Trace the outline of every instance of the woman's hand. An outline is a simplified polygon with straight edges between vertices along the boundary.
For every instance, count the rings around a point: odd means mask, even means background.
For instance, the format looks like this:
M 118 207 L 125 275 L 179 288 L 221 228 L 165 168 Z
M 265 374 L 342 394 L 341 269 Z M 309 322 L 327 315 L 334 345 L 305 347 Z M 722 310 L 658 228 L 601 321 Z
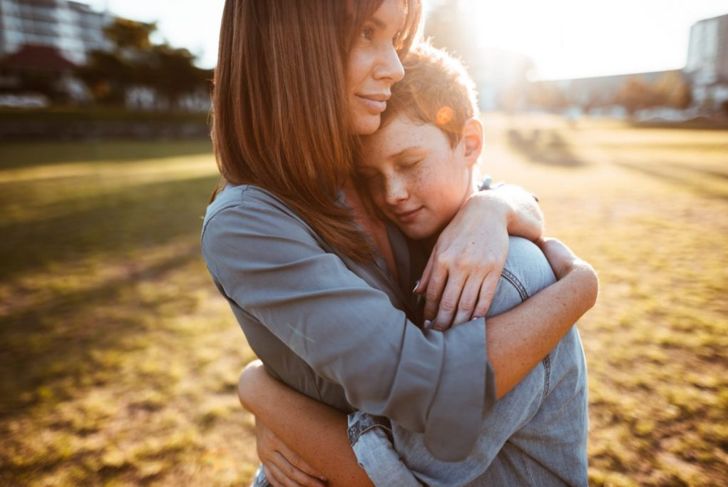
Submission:
M 543 228 L 542 214 L 532 195 L 521 188 L 510 186 L 502 186 L 497 189 L 479 192 L 470 197 L 457 214 L 440 235 L 434 247 L 419 284 L 415 291 L 425 296 L 424 320 L 432 322 L 432 327 L 444 331 L 454 323 L 461 323 L 476 317 L 485 316 L 492 301 L 508 252 L 508 233 L 531 239 L 540 238 Z
M 257 452 L 267 478 L 274 487 L 295 487 L 299 486 L 316 487 L 325 487 L 327 482 L 325 478 L 308 464 L 299 456 L 285 445 L 273 432 L 260 422 L 256 420 L 256 436 Z

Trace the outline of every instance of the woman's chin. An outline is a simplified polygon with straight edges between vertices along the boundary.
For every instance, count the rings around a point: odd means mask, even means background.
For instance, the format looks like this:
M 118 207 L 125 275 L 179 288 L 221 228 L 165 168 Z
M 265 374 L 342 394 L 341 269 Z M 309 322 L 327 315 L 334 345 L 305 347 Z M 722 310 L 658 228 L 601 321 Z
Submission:
M 377 131 L 380 126 L 381 122 L 381 115 L 379 114 L 376 115 L 368 114 L 367 115 L 357 116 L 353 123 L 353 127 L 355 134 L 364 136 L 367 135 L 371 135 Z

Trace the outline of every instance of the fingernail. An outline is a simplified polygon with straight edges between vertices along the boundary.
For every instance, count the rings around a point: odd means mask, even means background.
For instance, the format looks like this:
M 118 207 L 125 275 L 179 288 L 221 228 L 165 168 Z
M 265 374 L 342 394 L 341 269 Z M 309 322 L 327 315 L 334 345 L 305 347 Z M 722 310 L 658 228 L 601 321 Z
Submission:
M 417 280 L 414 287 L 412 291 L 412 293 L 417 293 L 417 290 L 419 286 L 420 282 L 420 280 Z

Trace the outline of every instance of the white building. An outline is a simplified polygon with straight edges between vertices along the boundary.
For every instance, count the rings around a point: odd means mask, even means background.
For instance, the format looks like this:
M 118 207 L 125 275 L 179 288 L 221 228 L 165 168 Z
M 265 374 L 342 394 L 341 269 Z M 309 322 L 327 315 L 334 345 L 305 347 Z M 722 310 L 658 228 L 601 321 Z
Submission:
M 52 46 L 59 50 L 64 57 L 77 64 L 83 64 L 86 60 L 88 52 L 95 49 L 105 49 L 109 47 L 103 33 L 103 28 L 113 20 L 113 16 L 107 12 L 99 12 L 92 10 L 87 4 L 66 0 L 0 0 L 0 57 L 15 53 L 24 45 Z
M 728 14 L 716 17 L 702 20 L 696 23 L 691 27 L 688 54 L 685 71 L 691 78 L 694 86 L 693 97 L 698 104 L 708 109 L 715 109 L 728 99 Z

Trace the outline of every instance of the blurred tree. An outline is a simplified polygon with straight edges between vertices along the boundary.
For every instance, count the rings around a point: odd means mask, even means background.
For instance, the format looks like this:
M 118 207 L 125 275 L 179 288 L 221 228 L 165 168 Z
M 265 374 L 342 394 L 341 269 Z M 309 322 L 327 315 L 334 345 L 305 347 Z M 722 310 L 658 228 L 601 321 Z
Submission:
M 663 73 L 655 82 L 650 83 L 641 77 L 630 77 L 616 94 L 615 103 L 624 107 L 630 116 L 634 115 L 636 111 L 656 107 L 667 107 L 682 110 L 687 108 L 692 104 L 693 100 L 691 87 L 680 72 L 676 71 Z
M 631 118 L 639 110 L 655 106 L 658 104 L 658 98 L 654 89 L 650 84 L 645 81 L 642 77 L 632 76 L 626 80 L 615 96 L 615 103 L 624 107 Z
M 104 28 L 104 33 L 106 37 L 113 45 L 115 52 L 128 50 L 135 51 L 144 51 L 149 49 L 152 45 L 151 40 L 151 36 L 157 29 L 156 23 L 145 23 L 122 18 L 117 18 L 110 24 Z
M 78 74 L 88 87 L 97 102 L 118 105 L 125 104 L 129 91 L 141 88 L 151 90 L 156 94 L 156 101 L 152 104 L 157 108 L 177 109 L 180 101 L 185 94 L 197 92 L 206 92 L 211 74 L 209 70 L 202 70 L 194 65 L 195 57 L 188 49 L 175 48 L 166 44 L 154 44 L 150 38 L 156 29 L 156 23 L 146 23 L 117 18 L 103 31 L 112 45 L 112 51 L 92 51 L 87 65 L 79 69 Z
M 552 82 L 533 82 L 528 87 L 527 95 L 528 105 L 552 112 L 560 112 L 568 108 L 571 103 L 566 94 L 563 90 Z
M 86 85 L 96 102 L 104 104 L 119 105 L 124 103 L 126 90 L 132 85 L 138 74 L 133 65 L 116 53 L 98 50 L 94 50 L 89 55 L 89 60 L 85 66 L 81 66 L 77 72 L 78 76 Z
M 195 92 L 205 87 L 210 75 L 209 71 L 198 68 L 194 65 L 194 57 L 189 50 L 182 48 L 174 48 L 166 44 L 153 46 L 150 51 L 148 59 L 149 63 L 150 84 L 160 95 L 165 96 L 168 107 L 176 107 L 180 99 L 183 95 Z
M 676 71 L 665 72 L 654 84 L 656 101 L 661 106 L 679 109 L 686 109 L 693 103 L 691 86 L 680 72 Z

